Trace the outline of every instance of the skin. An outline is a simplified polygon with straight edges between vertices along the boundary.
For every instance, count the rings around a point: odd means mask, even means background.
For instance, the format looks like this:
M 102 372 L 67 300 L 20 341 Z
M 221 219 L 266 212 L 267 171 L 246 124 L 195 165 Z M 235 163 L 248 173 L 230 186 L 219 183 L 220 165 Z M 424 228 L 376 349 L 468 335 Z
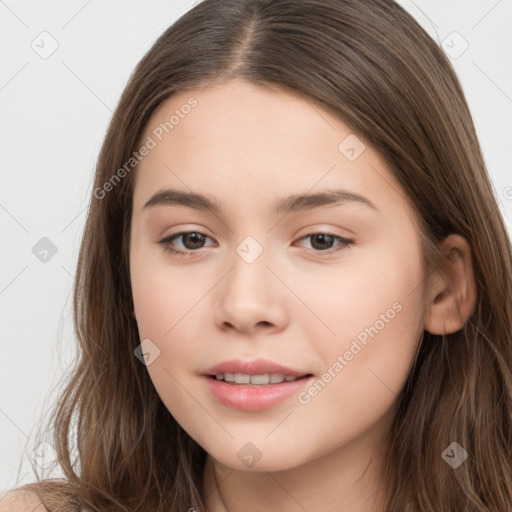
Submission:
M 352 162 L 337 147 L 352 131 L 339 119 L 299 95 L 274 88 L 261 88 L 239 80 L 233 80 L 179 93 L 163 103 L 148 122 L 145 137 L 193 96 L 199 104 L 144 157 L 136 173 L 130 245 L 130 269 L 135 315 L 141 340 L 149 339 L 161 352 L 146 368 L 160 397 L 179 424 L 208 452 L 203 485 L 210 511 L 243 511 L 271 510 L 381 511 L 377 488 L 385 481 L 379 464 L 399 392 L 406 380 L 424 329 L 436 334 L 459 330 L 472 312 L 476 300 L 470 247 L 462 237 L 451 235 L 442 246 L 452 265 L 450 273 L 429 276 L 430 289 L 422 270 L 420 241 L 414 213 L 385 162 L 370 145 Z M 221 405 L 209 392 L 200 374 L 212 365 L 233 357 L 245 360 L 265 358 L 321 377 L 350 347 L 353 339 L 398 303 L 402 309 L 305 405 L 295 396 L 265 411 L 241 411 Z M 273 202 L 288 195 L 342 188 L 366 197 L 377 206 L 377 210 L 354 201 L 276 216 Z M 206 194 L 221 204 L 222 216 L 179 205 L 142 208 L 155 191 L 169 187 Z M 174 247 L 194 254 L 180 257 L 165 251 L 159 240 L 184 231 L 197 231 L 206 235 L 202 245 L 181 237 L 174 239 Z M 252 236 L 264 250 L 252 264 L 240 257 L 235 248 L 248 236 Z M 249 440 L 261 452 L 261 459 L 250 469 L 236 455 Z M 307 234 L 327 232 L 353 240 L 353 245 L 340 248 L 339 241 L 325 242 Z M 341 249 L 327 256 L 321 250 Z

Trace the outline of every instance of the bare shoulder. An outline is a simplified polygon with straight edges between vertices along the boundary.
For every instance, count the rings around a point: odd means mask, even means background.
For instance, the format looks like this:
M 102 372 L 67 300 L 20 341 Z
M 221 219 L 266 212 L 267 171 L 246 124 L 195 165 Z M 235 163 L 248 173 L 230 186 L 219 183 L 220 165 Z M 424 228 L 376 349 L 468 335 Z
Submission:
M 0 512 L 47 512 L 47 509 L 43 505 L 35 492 L 15 489 L 6 493 L 0 494 Z

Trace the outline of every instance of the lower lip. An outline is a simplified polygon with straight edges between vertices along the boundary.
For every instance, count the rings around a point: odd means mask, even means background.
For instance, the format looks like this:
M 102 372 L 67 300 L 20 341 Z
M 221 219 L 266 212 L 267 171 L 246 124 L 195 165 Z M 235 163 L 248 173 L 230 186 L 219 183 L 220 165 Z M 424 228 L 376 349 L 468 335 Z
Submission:
M 294 381 L 285 381 L 279 384 L 259 385 L 244 385 L 230 384 L 215 378 L 204 376 L 210 391 L 216 399 L 224 405 L 233 408 L 249 411 L 258 411 L 270 408 L 282 402 L 291 396 L 298 393 L 313 377 L 304 377 Z

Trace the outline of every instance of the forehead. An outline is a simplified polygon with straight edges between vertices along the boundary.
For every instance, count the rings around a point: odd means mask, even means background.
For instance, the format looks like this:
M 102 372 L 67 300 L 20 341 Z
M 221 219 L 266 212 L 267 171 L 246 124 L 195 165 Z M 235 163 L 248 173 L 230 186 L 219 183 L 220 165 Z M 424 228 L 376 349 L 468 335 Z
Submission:
M 134 208 L 139 210 L 154 192 L 167 186 L 195 192 L 210 193 L 243 204 L 251 197 L 281 196 L 342 187 L 368 197 L 374 195 L 376 204 L 386 201 L 403 201 L 403 193 L 377 152 L 353 133 L 346 124 L 304 96 L 278 88 L 260 87 L 241 80 L 231 80 L 179 92 L 164 101 L 149 120 L 144 133 L 144 140 L 152 139 L 155 145 L 142 160 L 137 168 L 134 198 Z
M 193 90 L 179 92 L 163 102 L 149 121 L 144 134 L 158 139 L 163 138 L 168 145 L 181 146 L 194 143 L 211 154 L 225 152 L 225 159 L 252 159 L 259 154 L 266 155 L 272 153 L 274 158 L 278 159 L 306 152 L 313 153 L 322 141 L 323 150 L 331 142 L 331 153 L 337 153 L 337 140 L 340 135 L 349 134 L 350 130 L 340 121 L 320 110 L 311 100 L 296 93 L 273 86 L 258 86 L 237 79 L 213 84 Z M 307 141 L 306 145 L 298 144 Z

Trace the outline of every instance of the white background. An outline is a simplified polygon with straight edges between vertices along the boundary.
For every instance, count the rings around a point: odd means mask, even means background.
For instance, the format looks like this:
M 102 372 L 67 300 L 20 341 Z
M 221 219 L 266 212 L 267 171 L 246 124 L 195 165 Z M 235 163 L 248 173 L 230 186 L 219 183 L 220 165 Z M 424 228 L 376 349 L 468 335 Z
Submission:
M 0 369 L 0 489 L 8 489 L 34 480 L 29 463 L 24 461 L 18 481 L 16 476 L 23 452 L 30 453 L 30 442 L 41 415 L 55 400 L 54 389 L 74 354 L 75 348 L 71 318 L 71 298 L 77 254 L 85 218 L 85 210 L 91 191 L 95 162 L 112 113 L 135 65 L 162 32 L 193 5 L 193 0 L 157 0 L 133 2 L 88 0 L 32 2 L 17 0 L 0 1 L 0 124 L 1 158 L 0 219 L 1 233 L 0 298 L 1 346 Z M 400 1 L 439 44 L 446 39 L 458 52 L 463 42 L 454 30 L 469 44 L 468 49 L 452 61 L 468 99 L 497 196 L 508 226 L 512 228 L 512 177 L 510 148 L 512 109 L 512 31 L 512 0 L 460 0 L 449 2 L 438 0 Z M 57 248 L 57 253 L 46 263 L 40 262 L 31 249 L 43 237 L 48 237 Z M 51 48 L 51 38 L 39 35 L 46 30 L 58 44 L 58 49 L 45 60 L 32 49 L 32 44 Z

